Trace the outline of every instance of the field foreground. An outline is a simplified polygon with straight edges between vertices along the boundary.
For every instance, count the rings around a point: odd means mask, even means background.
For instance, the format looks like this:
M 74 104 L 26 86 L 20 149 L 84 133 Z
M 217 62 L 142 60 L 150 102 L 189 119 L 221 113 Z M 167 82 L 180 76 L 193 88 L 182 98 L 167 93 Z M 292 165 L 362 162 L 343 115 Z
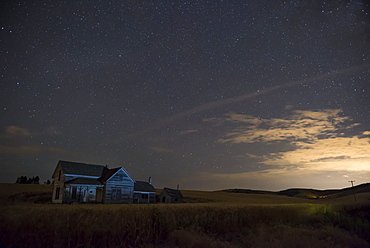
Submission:
M 1 215 L 0 222 L 0 247 L 370 247 L 370 193 L 358 193 L 356 203 L 349 196 L 333 200 L 324 199 L 312 200 L 289 197 L 268 195 L 243 194 L 219 192 L 182 191 L 188 203 L 172 205 L 164 204 L 142 205 L 52 205 L 46 201 L 50 186 L 40 185 L 32 189 L 23 184 L 20 190 L 14 189 L 12 184 L 0 184 Z

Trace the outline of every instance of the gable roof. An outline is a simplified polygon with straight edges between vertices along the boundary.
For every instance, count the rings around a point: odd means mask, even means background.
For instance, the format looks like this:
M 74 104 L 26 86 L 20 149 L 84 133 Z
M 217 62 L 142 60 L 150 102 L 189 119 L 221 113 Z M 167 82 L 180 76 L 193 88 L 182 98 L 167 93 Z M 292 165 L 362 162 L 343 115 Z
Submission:
M 101 177 L 100 176 L 99 181 L 104 182 L 110 178 L 112 176 L 119 170 L 123 167 L 121 167 L 110 169 L 109 169 L 105 167 L 104 168 L 102 172 Z
M 166 191 L 170 197 L 178 198 L 182 198 L 183 197 L 181 191 L 179 190 L 177 190 L 169 188 L 164 188 L 163 192 L 164 191 Z
M 156 192 L 155 188 L 150 183 L 143 181 L 136 181 L 134 185 L 134 191 L 149 192 Z
M 58 164 L 59 165 L 60 165 L 62 170 L 64 174 L 69 174 L 87 176 L 91 176 L 100 177 L 102 173 L 105 166 L 101 165 L 89 164 L 75 162 L 63 161 L 60 160 Z
M 104 185 L 99 181 L 97 180 L 99 179 L 91 178 L 77 178 L 70 180 L 64 183 L 69 184 L 73 184 L 90 185 Z

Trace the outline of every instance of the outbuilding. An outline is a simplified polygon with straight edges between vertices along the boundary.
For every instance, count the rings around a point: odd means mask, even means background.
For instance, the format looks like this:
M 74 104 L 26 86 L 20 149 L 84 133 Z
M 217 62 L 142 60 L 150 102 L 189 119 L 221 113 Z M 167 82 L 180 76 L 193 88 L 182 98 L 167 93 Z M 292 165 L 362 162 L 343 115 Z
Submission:
M 159 196 L 160 202 L 165 203 L 182 203 L 183 201 L 183 197 L 181 191 L 178 189 L 164 188 L 161 192 Z

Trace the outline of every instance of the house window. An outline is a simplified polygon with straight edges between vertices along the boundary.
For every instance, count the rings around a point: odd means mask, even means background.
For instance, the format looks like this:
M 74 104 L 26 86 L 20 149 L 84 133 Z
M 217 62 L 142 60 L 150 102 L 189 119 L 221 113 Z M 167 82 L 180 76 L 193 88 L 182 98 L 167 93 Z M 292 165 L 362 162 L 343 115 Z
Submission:
M 142 194 L 142 199 L 148 199 L 148 194 Z
M 58 179 L 60 182 L 61 178 L 61 171 L 60 169 L 58 176 Z
M 112 192 L 111 197 L 112 200 L 121 200 L 121 188 L 112 188 Z
M 60 191 L 60 187 L 57 187 L 56 189 L 55 196 L 55 200 L 58 200 L 59 199 Z
M 77 199 L 77 187 L 72 187 L 72 192 L 71 199 Z

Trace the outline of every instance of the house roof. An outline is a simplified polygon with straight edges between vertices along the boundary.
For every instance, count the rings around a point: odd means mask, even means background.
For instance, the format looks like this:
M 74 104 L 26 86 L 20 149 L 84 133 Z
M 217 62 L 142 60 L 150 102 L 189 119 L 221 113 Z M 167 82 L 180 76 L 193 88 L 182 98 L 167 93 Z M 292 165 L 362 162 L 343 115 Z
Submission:
M 136 181 L 134 185 L 134 191 L 149 192 L 156 192 L 155 188 L 150 183 L 143 181 Z
M 166 191 L 170 197 L 174 197 L 181 198 L 183 197 L 181 191 L 179 190 L 168 188 L 164 188 L 164 191 Z
M 99 177 L 102 175 L 103 169 L 106 167 L 102 165 L 88 164 L 75 162 L 63 161 L 59 161 L 59 163 L 61 167 L 64 174 L 82 175 L 87 176 L 94 176 Z
M 98 179 L 90 178 L 77 178 L 70 180 L 64 183 L 69 184 L 73 184 L 90 185 L 102 185 L 102 184 Z
M 115 168 L 111 169 L 109 169 L 105 167 L 102 172 L 101 175 L 102 176 L 98 179 L 102 182 L 105 182 L 107 180 L 116 173 L 116 172 L 122 168 L 122 167 Z

